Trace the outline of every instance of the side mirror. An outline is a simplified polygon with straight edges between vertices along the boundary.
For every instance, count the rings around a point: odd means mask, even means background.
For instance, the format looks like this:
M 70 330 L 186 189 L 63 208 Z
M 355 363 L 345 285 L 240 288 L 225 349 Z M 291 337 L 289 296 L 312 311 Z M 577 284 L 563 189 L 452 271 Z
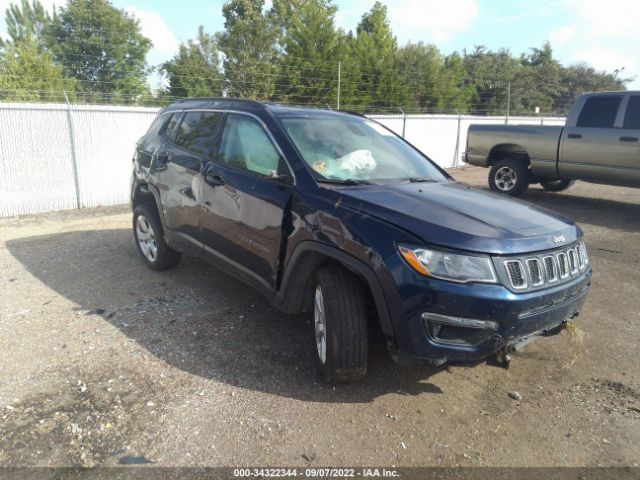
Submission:
M 269 178 L 270 178 L 280 183 L 287 184 L 291 183 L 291 178 L 289 175 L 285 174 L 278 173 L 278 172 L 274 170 L 269 174 Z
M 171 154 L 168 152 L 164 152 L 159 154 L 155 155 L 156 160 L 159 164 L 164 165 L 168 164 L 171 160 Z

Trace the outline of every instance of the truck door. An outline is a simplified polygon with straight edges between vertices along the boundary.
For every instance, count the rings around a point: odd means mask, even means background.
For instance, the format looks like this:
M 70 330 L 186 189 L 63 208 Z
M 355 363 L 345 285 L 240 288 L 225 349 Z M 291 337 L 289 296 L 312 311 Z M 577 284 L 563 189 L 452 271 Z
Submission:
M 154 162 L 155 183 L 159 189 L 167 228 L 181 240 L 191 246 L 202 248 L 200 186 L 199 178 L 204 162 L 216 151 L 215 136 L 222 113 L 199 111 L 187 112 L 174 123 L 173 118 L 167 128 L 164 145 L 157 153 Z
M 276 284 L 283 232 L 284 216 L 292 194 L 292 183 L 276 177 L 278 173 L 286 173 L 292 179 L 283 157 L 262 122 L 252 116 L 238 113 L 228 113 L 220 140 L 220 146 L 216 160 L 207 162 L 203 175 L 203 232 L 205 251 L 229 264 L 253 281 L 270 290 Z
M 626 172 L 626 184 L 633 186 L 640 187 L 640 95 L 628 95 L 626 103 L 625 110 L 622 127 L 618 133 L 618 143 L 614 160 L 616 168 L 622 172 Z
M 574 125 L 568 124 L 563 131 L 561 138 L 561 146 L 559 166 L 559 173 L 562 178 L 579 179 L 597 182 L 618 184 L 623 183 L 628 172 L 620 168 L 622 151 L 627 147 L 620 140 L 621 130 L 615 126 L 619 120 L 619 114 L 624 95 L 620 94 L 588 96 Z

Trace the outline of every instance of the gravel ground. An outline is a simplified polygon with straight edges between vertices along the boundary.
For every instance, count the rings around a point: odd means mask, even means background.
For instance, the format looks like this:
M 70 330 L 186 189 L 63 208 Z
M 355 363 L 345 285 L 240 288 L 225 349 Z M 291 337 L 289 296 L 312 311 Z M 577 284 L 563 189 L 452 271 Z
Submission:
M 640 191 L 579 183 L 566 192 L 551 195 L 534 186 L 522 199 L 574 217 L 584 230 L 594 272 L 592 291 L 578 323 L 581 331 L 535 342 L 516 355 L 508 371 L 490 366 L 402 367 L 393 363 L 382 345 L 374 345 L 367 383 L 334 387 L 323 385 L 313 366 L 312 327 L 309 317 L 280 314 L 252 289 L 189 256 L 176 269 L 160 274 L 146 269 L 136 252 L 130 229 L 131 214 L 124 206 L 0 220 L 0 466 L 89 466 L 149 463 L 165 466 L 371 466 L 632 466 L 640 462 L 640 373 L 638 368 L 640 304 Z M 451 172 L 458 180 L 485 187 L 487 170 L 471 168 Z

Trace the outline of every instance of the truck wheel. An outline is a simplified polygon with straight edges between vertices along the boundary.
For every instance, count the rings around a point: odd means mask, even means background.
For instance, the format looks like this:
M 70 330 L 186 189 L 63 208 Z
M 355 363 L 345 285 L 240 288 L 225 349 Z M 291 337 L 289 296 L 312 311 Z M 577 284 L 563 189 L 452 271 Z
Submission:
M 366 375 L 368 358 L 367 306 L 364 286 L 358 278 L 342 267 L 321 267 L 317 274 L 314 290 L 314 327 L 317 363 L 325 381 L 329 383 L 346 383 L 363 379 Z
M 134 237 L 139 251 L 147 266 L 153 270 L 162 271 L 174 267 L 179 261 L 181 257 L 180 253 L 168 246 L 164 238 L 162 227 L 158 213 L 155 207 L 152 203 L 144 203 L 136 207 L 134 211 L 133 222 Z
M 539 182 L 543 188 L 548 191 L 557 192 L 563 191 L 571 187 L 575 183 L 573 180 L 553 179 L 544 179 Z
M 530 182 L 530 174 L 527 163 L 524 159 L 511 158 L 498 161 L 492 167 L 490 171 L 488 180 L 490 189 L 497 192 L 514 196 L 521 196 L 527 189 Z

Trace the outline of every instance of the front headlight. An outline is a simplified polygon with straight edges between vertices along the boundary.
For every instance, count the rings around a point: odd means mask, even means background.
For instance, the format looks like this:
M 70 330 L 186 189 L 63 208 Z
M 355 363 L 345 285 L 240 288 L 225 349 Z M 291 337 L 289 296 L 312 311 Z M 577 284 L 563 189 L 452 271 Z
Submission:
M 423 275 L 462 283 L 471 282 L 497 283 L 497 277 L 491 259 L 487 256 L 478 256 L 446 252 L 423 248 L 408 247 L 399 245 L 398 248 L 401 255 L 414 270 Z

